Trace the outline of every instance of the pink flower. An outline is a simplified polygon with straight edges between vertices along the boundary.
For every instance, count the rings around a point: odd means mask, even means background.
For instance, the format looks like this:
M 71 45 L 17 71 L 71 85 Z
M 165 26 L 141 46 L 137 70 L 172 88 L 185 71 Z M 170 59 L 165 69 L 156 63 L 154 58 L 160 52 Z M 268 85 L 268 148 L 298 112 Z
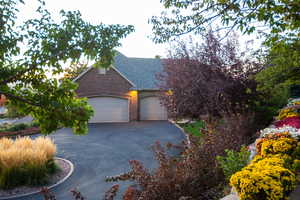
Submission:
M 274 124 L 276 127 L 277 128 L 288 125 L 289 126 L 299 129 L 300 129 L 300 118 L 299 116 L 295 116 L 293 117 L 289 117 L 279 121 L 276 121 Z

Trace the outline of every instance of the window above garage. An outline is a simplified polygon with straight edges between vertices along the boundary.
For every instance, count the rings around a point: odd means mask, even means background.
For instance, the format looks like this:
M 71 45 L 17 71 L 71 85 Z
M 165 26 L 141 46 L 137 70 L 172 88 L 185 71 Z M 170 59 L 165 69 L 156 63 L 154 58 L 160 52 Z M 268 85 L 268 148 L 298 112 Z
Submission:
M 98 74 L 102 74 L 102 75 L 106 74 L 107 70 L 108 69 L 104 68 L 100 67 L 98 70 Z

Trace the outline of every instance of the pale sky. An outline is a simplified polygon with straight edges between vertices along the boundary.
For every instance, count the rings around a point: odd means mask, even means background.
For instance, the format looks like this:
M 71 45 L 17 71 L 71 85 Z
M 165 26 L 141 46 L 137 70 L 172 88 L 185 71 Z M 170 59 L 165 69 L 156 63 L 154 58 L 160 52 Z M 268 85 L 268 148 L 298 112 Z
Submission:
M 135 31 L 127 36 L 125 39 L 121 40 L 122 47 L 118 48 L 119 51 L 129 57 L 146 57 L 153 58 L 157 55 L 165 56 L 168 44 L 160 45 L 155 44 L 147 37 L 151 35 L 151 25 L 147 23 L 149 18 L 154 15 L 158 15 L 163 9 L 162 5 L 160 4 L 159 0 L 45 0 L 46 4 L 46 8 L 50 11 L 52 15 L 57 17 L 59 12 L 61 9 L 68 10 L 78 10 L 82 13 L 82 18 L 94 24 L 104 23 L 105 24 L 113 24 L 134 25 Z M 37 7 L 37 0 L 25 0 L 26 5 L 20 7 L 20 15 L 22 19 L 27 18 L 33 18 L 35 15 L 35 10 Z
M 83 19 L 95 24 L 103 23 L 106 24 L 113 24 L 134 25 L 135 31 L 127 36 L 125 39 L 121 40 L 122 47 L 118 48 L 119 51 L 129 57 L 140 57 L 153 58 L 157 55 L 164 57 L 167 55 L 167 49 L 169 48 L 169 44 L 154 44 L 149 37 L 152 32 L 152 28 L 151 24 L 148 24 L 148 20 L 151 16 L 158 15 L 163 11 L 163 7 L 159 0 L 45 0 L 46 4 L 46 8 L 50 11 L 53 17 L 58 18 L 60 9 L 69 10 L 78 10 L 81 12 Z M 26 5 L 20 7 L 20 12 L 19 16 L 23 20 L 27 18 L 33 18 L 37 15 L 35 11 L 38 5 L 37 0 L 24 0 Z M 255 40 L 255 35 L 249 36 L 241 36 L 240 39 L 241 46 L 245 51 L 245 47 L 244 43 L 248 40 L 253 39 Z M 259 44 L 250 44 L 258 48 Z

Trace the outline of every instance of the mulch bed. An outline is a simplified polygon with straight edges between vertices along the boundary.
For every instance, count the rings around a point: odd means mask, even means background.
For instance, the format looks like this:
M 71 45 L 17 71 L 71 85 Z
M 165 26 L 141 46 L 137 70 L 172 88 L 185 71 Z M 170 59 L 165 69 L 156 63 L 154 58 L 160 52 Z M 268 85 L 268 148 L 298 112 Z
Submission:
M 55 159 L 55 161 L 59 167 L 59 170 L 49 178 L 48 183 L 47 185 L 41 186 L 23 186 L 17 187 L 13 189 L 6 190 L 0 189 L 0 199 L 5 199 L 13 196 L 27 194 L 27 193 L 40 192 L 43 187 L 49 187 L 57 183 L 61 180 L 65 178 L 69 173 L 71 169 L 71 167 L 66 161 L 58 159 Z
M 0 132 L 0 137 L 4 137 L 17 136 L 23 136 L 28 135 L 35 134 L 40 132 L 40 128 L 38 127 L 29 127 L 31 128 L 27 128 L 23 130 L 17 131 L 16 131 Z

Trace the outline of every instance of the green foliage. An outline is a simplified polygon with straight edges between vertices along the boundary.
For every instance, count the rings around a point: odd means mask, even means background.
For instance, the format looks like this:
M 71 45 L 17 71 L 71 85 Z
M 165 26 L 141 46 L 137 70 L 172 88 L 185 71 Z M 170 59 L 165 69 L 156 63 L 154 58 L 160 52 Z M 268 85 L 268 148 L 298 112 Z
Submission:
M 0 128 L 0 132 L 13 131 L 17 131 L 27 129 L 25 128 L 29 127 L 29 124 L 21 123 L 20 124 L 4 125 L 3 124 Z
M 231 150 L 225 150 L 226 154 L 226 156 L 217 156 L 217 159 L 218 163 L 222 169 L 226 178 L 226 180 L 229 180 L 231 176 L 235 173 L 239 171 L 248 164 L 250 153 L 245 146 L 242 146 L 241 150 L 238 152 Z
M 292 42 L 288 41 L 282 41 L 271 47 L 266 58 L 266 65 L 267 67 L 256 75 L 255 78 L 258 83 L 258 90 L 263 93 L 268 102 L 273 105 L 277 107 L 281 107 L 286 104 L 289 97 L 289 89 L 291 85 L 300 83 L 300 40 L 298 39 Z
M 39 127 L 39 124 L 37 122 L 34 122 L 30 123 L 25 123 L 13 124 L 9 124 L 1 125 L 0 128 L 0 132 L 10 132 L 23 130 L 27 128 L 34 127 Z
M 18 118 L 26 116 L 23 114 L 25 113 L 22 113 L 17 109 L 18 108 L 11 103 L 9 102 L 5 104 L 5 106 L 7 110 L 7 111 L 3 116 L 3 118 Z
M 300 30 L 299 16 L 300 4 L 299 0 L 276 0 L 272 1 L 268 0 L 243 0 L 239 1 L 233 0 L 192 0 L 161 0 L 161 2 L 165 8 L 164 12 L 162 12 L 160 16 L 153 16 L 150 20 L 153 26 L 154 38 L 154 42 L 165 42 L 180 35 L 192 32 L 197 33 L 204 33 L 215 21 L 220 22 L 223 26 L 218 28 L 221 30 L 230 31 L 233 29 L 237 29 L 248 34 L 261 29 L 258 27 L 264 28 L 268 27 L 270 31 L 269 37 L 267 39 L 268 42 L 275 43 L 283 38 L 297 38 Z
M 40 165 L 28 164 L 21 166 L 10 168 L 3 168 L 1 169 L 0 180 L 0 188 L 5 189 L 9 189 L 13 188 L 17 186 L 22 186 L 26 185 L 33 186 L 44 184 L 46 184 L 48 180 L 47 181 L 48 176 L 54 173 L 59 169 L 57 165 L 55 164 L 53 160 L 49 160 L 45 165 Z
M 103 24 L 95 25 L 89 23 L 83 20 L 79 11 L 60 11 L 61 19 L 59 22 L 54 21 L 49 13 L 45 8 L 45 1 L 39 0 L 40 5 L 37 10 L 38 18 L 32 19 L 25 21 L 19 26 L 16 25 L 18 10 L 18 4 L 24 4 L 23 0 L 6 0 L 0 2 L 0 13 L 5 13 L 0 16 L 0 94 L 4 94 L 16 108 L 20 112 L 26 115 L 31 114 L 40 125 L 42 133 L 50 133 L 60 127 L 72 127 L 75 133 L 82 134 L 87 132 L 87 122 L 93 113 L 92 109 L 87 103 L 86 99 L 77 98 L 75 91 L 77 86 L 69 80 L 64 80 L 60 82 L 48 74 L 56 75 L 63 72 L 63 64 L 68 62 L 75 63 L 84 58 L 95 61 L 95 67 L 109 67 L 113 61 L 114 53 L 114 48 L 121 45 L 119 40 L 125 37 L 134 30 L 133 26 L 113 25 L 107 25 Z
M 71 65 L 64 70 L 64 77 L 63 75 L 62 80 L 65 79 L 73 80 L 75 78 L 80 74 L 87 69 L 87 64 L 85 63 L 72 63 Z
M 200 137 L 201 135 L 201 129 L 205 127 L 205 125 L 204 121 L 200 120 L 199 120 L 197 121 L 196 121 L 192 123 L 188 123 L 184 125 L 183 124 L 184 131 L 188 133 L 194 135 L 192 136 Z

